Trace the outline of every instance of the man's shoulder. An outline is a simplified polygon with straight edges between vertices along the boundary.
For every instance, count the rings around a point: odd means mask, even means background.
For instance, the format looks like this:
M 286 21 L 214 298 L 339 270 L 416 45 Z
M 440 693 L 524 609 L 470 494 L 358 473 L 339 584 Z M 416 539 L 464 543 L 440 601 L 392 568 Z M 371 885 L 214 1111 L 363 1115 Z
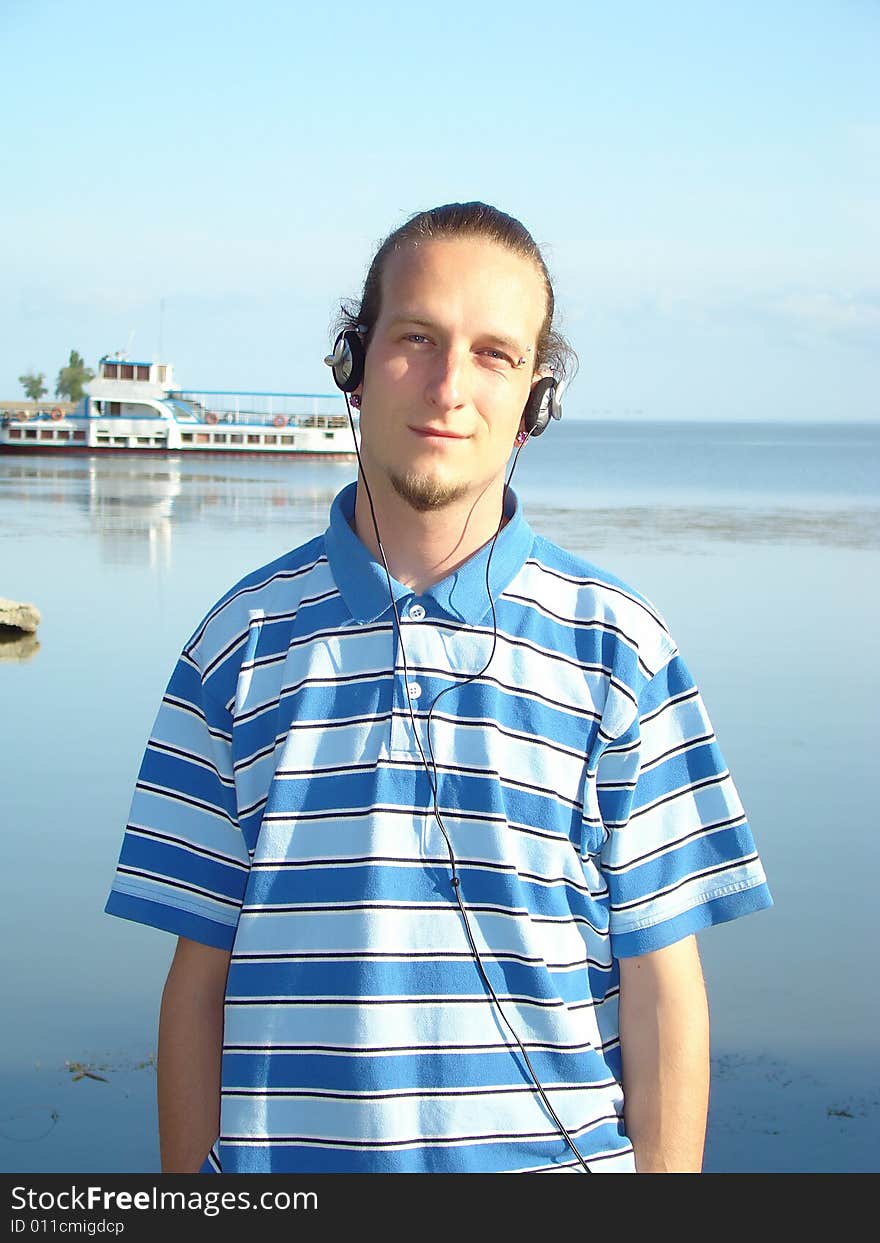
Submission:
M 323 533 L 239 578 L 209 609 L 185 644 L 184 650 L 202 666 L 246 633 L 254 617 L 277 618 L 295 613 L 301 599 L 323 589 L 331 589 L 333 585 L 326 556 L 325 537 Z
M 648 611 L 657 619 L 662 620 L 660 614 L 651 601 L 627 582 L 610 571 L 540 535 L 536 535 L 526 565 L 530 565 L 539 571 L 590 592 L 611 598 L 626 598 Z
M 663 616 L 651 600 L 623 579 L 606 569 L 542 536 L 536 536 L 529 555 L 518 578 L 518 588 L 533 605 L 567 624 L 602 629 L 638 652 L 645 666 L 655 671 L 664 665 L 677 650 Z

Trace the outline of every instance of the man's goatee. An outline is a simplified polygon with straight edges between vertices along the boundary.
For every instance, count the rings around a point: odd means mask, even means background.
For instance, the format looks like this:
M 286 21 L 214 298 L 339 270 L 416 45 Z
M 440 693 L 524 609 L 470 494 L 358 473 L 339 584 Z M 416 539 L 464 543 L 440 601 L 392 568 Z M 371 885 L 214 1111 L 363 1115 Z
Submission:
M 467 484 L 461 481 L 449 482 L 439 480 L 429 475 L 409 472 L 403 475 L 390 474 L 389 478 L 397 494 L 414 509 L 419 512 L 441 509 L 456 501 L 466 494 Z

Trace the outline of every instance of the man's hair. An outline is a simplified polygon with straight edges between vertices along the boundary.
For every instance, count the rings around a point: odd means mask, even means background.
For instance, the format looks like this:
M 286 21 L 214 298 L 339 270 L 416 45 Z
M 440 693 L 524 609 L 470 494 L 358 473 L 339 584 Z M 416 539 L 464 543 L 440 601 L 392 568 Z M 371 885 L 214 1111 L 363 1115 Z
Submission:
M 414 214 L 383 241 L 374 255 L 365 280 L 360 300 L 342 302 L 336 326 L 338 332 L 362 326 L 366 331 L 367 343 L 378 319 L 381 307 L 381 280 L 388 257 L 408 245 L 428 241 L 483 237 L 532 262 L 542 278 L 546 297 L 545 316 L 538 336 L 534 369 L 551 371 L 558 379 L 569 378 L 577 367 L 576 355 L 563 336 L 554 329 L 555 299 L 551 279 L 541 251 L 531 235 L 520 221 L 494 207 L 481 202 L 447 204 Z

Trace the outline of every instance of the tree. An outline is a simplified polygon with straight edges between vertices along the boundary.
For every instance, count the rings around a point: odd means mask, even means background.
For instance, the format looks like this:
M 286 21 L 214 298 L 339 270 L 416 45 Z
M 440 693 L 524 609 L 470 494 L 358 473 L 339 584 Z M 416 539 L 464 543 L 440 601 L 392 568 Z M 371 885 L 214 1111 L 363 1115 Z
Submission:
M 87 368 L 81 355 L 75 350 L 71 350 L 68 365 L 59 371 L 55 388 L 56 397 L 65 397 L 72 402 L 80 401 L 84 393 L 84 385 L 94 377 L 94 372 Z
M 18 377 L 18 381 L 22 385 L 27 397 L 35 402 L 39 402 L 42 397 L 47 394 L 48 390 L 43 382 L 45 377 L 43 373 L 26 373 Z

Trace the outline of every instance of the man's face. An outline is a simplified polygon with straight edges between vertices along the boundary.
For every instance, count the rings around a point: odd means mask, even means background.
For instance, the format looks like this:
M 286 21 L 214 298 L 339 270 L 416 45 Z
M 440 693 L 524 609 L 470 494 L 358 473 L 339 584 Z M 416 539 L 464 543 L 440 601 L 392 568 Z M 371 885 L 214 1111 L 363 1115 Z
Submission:
M 389 257 L 383 272 L 381 310 L 367 349 L 360 418 L 362 455 L 368 484 L 381 474 L 414 509 L 424 511 L 475 498 L 504 473 L 533 379 L 536 342 L 545 314 L 546 296 L 541 276 L 534 264 L 497 244 L 476 237 L 411 244 Z

